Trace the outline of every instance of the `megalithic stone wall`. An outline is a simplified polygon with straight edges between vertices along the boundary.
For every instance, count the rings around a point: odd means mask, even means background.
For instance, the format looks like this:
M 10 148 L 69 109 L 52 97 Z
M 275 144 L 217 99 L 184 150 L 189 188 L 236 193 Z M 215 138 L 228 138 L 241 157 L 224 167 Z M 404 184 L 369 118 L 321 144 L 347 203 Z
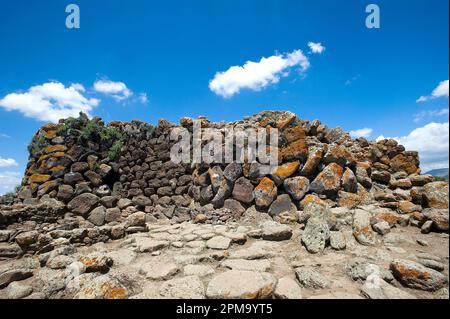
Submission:
M 222 129 L 229 128 L 262 128 L 279 130 L 279 166 L 267 174 L 261 174 L 258 163 L 185 164 L 174 164 L 170 158 L 170 149 L 175 142 L 170 139 L 171 128 L 180 127 L 192 129 L 193 119 L 183 118 L 177 126 L 161 119 L 156 127 L 137 120 L 128 123 L 115 121 L 106 125 L 100 118 L 89 119 L 82 113 L 79 118 L 62 120 L 57 124 L 44 125 L 35 135 L 29 147 L 30 157 L 18 197 L 20 201 L 31 203 L 40 199 L 53 198 L 66 204 L 69 211 L 86 219 L 93 218 L 91 214 L 98 206 L 113 207 L 120 200 L 129 199 L 137 209 L 145 213 L 147 220 L 168 218 L 177 221 L 200 219 L 210 222 L 225 221 L 231 218 L 237 218 L 251 205 L 281 221 L 297 218 L 295 212 L 311 202 L 340 206 L 352 207 L 375 200 L 392 209 L 412 210 L 404 202 L 426 206 L 441 201 L 426 196 L 423 191 L 424 185 L 433 182 L 432 176 L 420 175 L 419 153 L 406 150 L 394 140 L 388 139 L 375 142 L 361 138 L 353 139 L 339 128 L 329 128 L 319 121 L 304 121 L 289 112 L 267 111 L 232 123 L 213 123 L 204 118 L 200 118 L 203 127 Z M 103 217 L 99 223 L 108 223 Z

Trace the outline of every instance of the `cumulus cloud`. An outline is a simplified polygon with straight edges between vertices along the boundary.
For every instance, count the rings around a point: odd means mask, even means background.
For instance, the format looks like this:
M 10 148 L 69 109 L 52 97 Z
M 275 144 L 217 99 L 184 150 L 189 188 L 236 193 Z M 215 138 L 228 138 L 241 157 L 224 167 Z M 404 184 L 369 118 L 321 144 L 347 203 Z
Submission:
M 309 42 L 308 45 L 312 53 L 320 54 L 324 52 L 326 49 L 321 43 Z
M 216 73 L 214 78 L 210 81 L 209 86 L 210 90 L 216 94 L 225 98 L 229 98 L 238 93 L 243 89 L 247 89 L 255 91 L 259 91 L 268 86 L 279 82 L 282 77 L 288 76 L 291 68 L 298 67 L 300 72 L 304 72 L 310 67 L 310 63 L 308 59 L 305 55 L 302 50 L 297 50 L 286 54 L 278 54 L 273 56 L 261 58 L 259 62 L 248 61 L 242 66 L 233 66 L 223 72 Z
M 404 145 L 407 150 L 414 151 L 418 151 L 420 157 L 422 170 L 426 172 L 426 171 L 437 168 L 447 168 L 449 164 L 449 122 L 439 123 L 432 122 L 424 126 L 414 129 L 408 135 L 400 137 L 394 137 L 393 139 L 397 140 L 400 144 Z M 377 140 L 384 139 L 381 135 Z
M 0 155 L 0 167 L 7 167 L 18 166 L 18 164 L 14 159 L 10 158 L 7 159 L 3 158 Z
M 60 118 L 74 117 L 78 116 L 79 112 L 83 112 L 89 115 L 90 111 L 99 104 L 99 100 L 92 98 L 88 98 L 83 95 L 83 90 L 82 86 L 76 84 L 68 87 L 59 82 L 49 82 L 41 85 L 37 85 L 30 88 L 25 92 L 11 93 L 0 99 L 0 106 L 8 111 L 17 111 L 23 114 L 27 117 L 36 119 L 42 121 L 46 121 L 57 122 Z
M 362 137 L 367 138 L 372 134 L 373 130 L 372 128 L 361 128 L 363 129 L 359 129 L 350 131 L 350 133 L 351 137 L 356 138 Z
M 434 110 L 430 110 L 422 111 L 414 115 L 414 121 L 417 122 L 427 118 L 437 117 L 446 116 L 448 117 L 449 115 L 449 109 L 447 108 L 442 108 L 444 109 Z
M 429 100 L 438 98 L 443 97 L 449 97 L 449 80 L 446 80 L 439 83 L 439 84 L 433 91 L 430 96 L 422 96 L 417 99 L 416 102 L 419 103 L 425 102 Z
M 21 174 L 18 172 L 0 172 L 0 195 L 2 195 L 10 191 L 14 190 L 15 187 L 21 184 Z
M 97 80 L 94 84 L 94 90 L 100 93 L 111 96 L 115 99 L 119 101 L 124 100 L 128 98 L 133 95 L 133 92 L 129 89 L 128 88 L 125 83 L 121 82 L 116 82 L 108 80 Z

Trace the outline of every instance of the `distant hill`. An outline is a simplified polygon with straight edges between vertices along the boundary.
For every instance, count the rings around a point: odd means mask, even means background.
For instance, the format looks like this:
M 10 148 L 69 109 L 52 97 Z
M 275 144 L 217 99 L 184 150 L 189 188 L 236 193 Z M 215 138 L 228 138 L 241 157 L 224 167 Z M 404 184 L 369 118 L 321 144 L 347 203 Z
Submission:
M 428 174 L 432 175 L 436 177 L 440 177 L 445 179 L 448 180 L 449 178 L 449 168 L 445 168 L 441 169 L 436 169 L 428 171 L 426 174 Z

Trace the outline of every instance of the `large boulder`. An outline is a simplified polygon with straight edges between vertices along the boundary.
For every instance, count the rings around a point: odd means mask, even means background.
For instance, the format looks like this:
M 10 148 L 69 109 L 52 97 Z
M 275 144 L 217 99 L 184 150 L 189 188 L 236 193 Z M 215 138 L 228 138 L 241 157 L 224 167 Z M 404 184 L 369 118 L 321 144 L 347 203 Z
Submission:
M 412 261 L 406 260 L 398 259 L 391 262 L 390 268 L 396 279 L 400 281 L 404 286 L 411 288 L 429 291 L 435 291 L 445 286 L 449 282 L 446 276 L 435 270 L 426 267 L 418 263 Z
M 448 182 L 433 182 L 427 184 L 423 187 L 422 194 L 425 206 L 430 208 L 449 209 L 449 186 Z

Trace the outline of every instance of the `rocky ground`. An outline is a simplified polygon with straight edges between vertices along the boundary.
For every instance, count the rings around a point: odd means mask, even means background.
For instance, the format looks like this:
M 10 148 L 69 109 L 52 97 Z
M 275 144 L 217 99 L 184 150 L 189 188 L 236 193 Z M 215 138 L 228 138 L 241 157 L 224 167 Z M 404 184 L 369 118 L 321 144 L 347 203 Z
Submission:
M 71 244 L 60 239 L 60 246 L 47 253 L 0 261 L 0 298 L 282 298 L 297 299 L 320 298 L 362 298 L 381 299 L 448 298 L 449 238 L 447 233 L 424 233 L 423 229 L 397 224 L 375 233 L 370 232 L 363 238 L 359 227 L 368 221 L 376 230 L 374 217 L 380 214 L 379 208 L 372 206 L 363 206 L 353 211 L 343 208 L 323 209 L 316 206 L 300 213 L 311 215 L 306 224 L 293 223 L 288 225 L 275 222 L 266 214 L 259 213 L 252 207 L 247 210 L 239 222 L 229 222 L 221 225 L 161 222 L 148 224 L 148 232 L 129 234 L 118 240 L 97 243 L 91 246 Z M 330 224 L 331 231 L 320 231 L 321 221 Z M 368 238 L 374 242 L 367 243 Z

